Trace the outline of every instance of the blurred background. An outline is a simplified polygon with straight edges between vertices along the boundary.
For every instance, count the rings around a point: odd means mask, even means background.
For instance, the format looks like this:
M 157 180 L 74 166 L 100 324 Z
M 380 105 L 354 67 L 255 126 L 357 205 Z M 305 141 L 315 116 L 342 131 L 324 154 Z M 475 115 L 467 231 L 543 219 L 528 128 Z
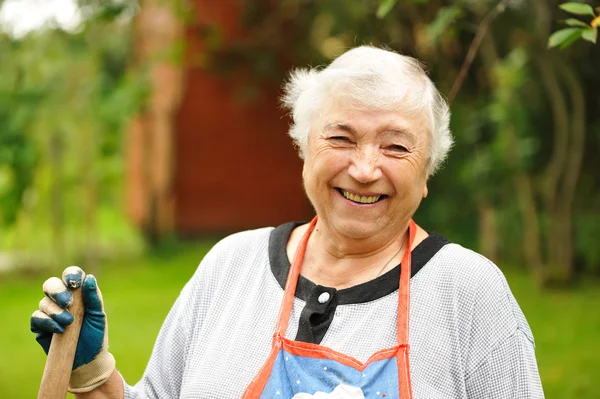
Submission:
M 492 259 L 503 270 L 533 329 L 542 381 L 548 398 L 600 398 L 600 389 L 600 211 L 600 48 L 596 42 L 600 2 L 593 0 L 566 6 L 552 0 L 55 0 L 0 0 L 0 310 L 4 320 L 0 329 L 0 396 L 10 398 L 35 397 L 46 358 L 28 330 L 29 318 L 41 298 L 43 281 L 75 263 L 98 276 L 110 321 L 109 339 L 121 372 L 131 384 L 140 379 L 162 321 L 179 292 L 208 249 L 223 235 L 244 229 L 311 219 L 312 211 L 301 186 L 301 163 L 286 133 L 289 120 L 279 107 L 280 86 L 291 67 L 325 64 L 348 48 L 363 44 L 385 46 L 424 61 L 435 84 L 452 104 L 452 129 L 457 142 L 444 168 L 430 180 L 428 196 L 415 217 L 420 224 Z

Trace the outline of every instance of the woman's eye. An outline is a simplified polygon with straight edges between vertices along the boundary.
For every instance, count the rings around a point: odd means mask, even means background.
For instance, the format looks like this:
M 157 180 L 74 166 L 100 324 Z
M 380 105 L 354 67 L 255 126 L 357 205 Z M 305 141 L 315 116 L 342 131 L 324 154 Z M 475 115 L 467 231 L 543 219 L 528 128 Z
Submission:
M 395 152 L 406 152 L 408 151 L 406 147 L 399 145 L 392 145 L 388 146 L 388 149 Z
M 333 136 L 329 138 L 334 141 L 341 142 L 350 143 L 351 141 L 348 137 L 342 136 Z

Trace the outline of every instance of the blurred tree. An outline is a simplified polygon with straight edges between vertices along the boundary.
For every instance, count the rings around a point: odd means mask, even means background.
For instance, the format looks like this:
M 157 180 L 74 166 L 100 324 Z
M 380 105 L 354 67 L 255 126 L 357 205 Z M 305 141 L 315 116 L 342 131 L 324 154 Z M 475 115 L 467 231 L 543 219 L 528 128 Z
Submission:
M 4 106 L 0 112 L 0 141 L 2 150 L 0 154 L 0 196 L 2 203 L 2 233 L 3 247 L 15 249 L 35 249 L 43 253 L 46 261 L 85 256 L 92 263 L 101 247 L 98 219 L 105 204 L 112 204 L 120 194 L 122 168 L 122 132 L 132 113 L 139 109 L 145 95 L 145 85 L 140 77 L 128 73 L 127 66 L 131 45 L 130 20 L 135 10 L 135 2 L 118 1 L 106 2 L 80 1 L 82 22 L 75 32 L 64 31 L 52 24 L 18 39 L 4 35 L 0 40 L 0 100 Z
M 174 235 L 174 136 L 174 121 L 180 106 L 184 87 L 184 67 L 182 63 L 184 44 L 184 23 L 186 12 L 183 1 L 140 0 L 141 11 L 137 14 L 133 27 L 134 47 L 133 61 L 139 69 L 147 67 L 151 88 L 146 106 L 134 115 L 128 134 L 128 145 L 127 152 L 129 171 L 128 194 L 130 198 L 128 202 L 128 215 L 142 227 L 142 233 L 150 245 L 155 246 L 163 239 Z M 138 169 L 141 178 L 136 181 L 133 169 Z
M 2 72 L 3 79 L 0 79 L 0 125 L 3 131 L 0 135 L 0 226 L 9 226 L 14 224 L 27 187 L 31 185 L 33 178 L 33 172 L 37 159 L 37 152 L 30 139 L 22 133 L 29 127 L 33 112 L 41 100 L 41 92 L 35 88 L 22 88 L 23 73 L 19 66 L 9 62 L 9 57 L 18 49 L 18 44 L 8 38 L 0 38 L 0 61 L 3 65 Z M 20 107 L 14 106 L 21 103 Z

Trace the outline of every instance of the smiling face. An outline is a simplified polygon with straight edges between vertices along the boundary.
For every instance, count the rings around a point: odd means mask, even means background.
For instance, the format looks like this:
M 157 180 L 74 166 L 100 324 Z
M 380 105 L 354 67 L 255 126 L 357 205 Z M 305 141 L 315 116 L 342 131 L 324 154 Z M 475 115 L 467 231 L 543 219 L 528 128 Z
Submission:
M 393 239 L 403 234 L 410 219 L 427 193 L 429 136 L 425 117 L 420 114 L 404 114 L 398 111 L 359 109 L 345 105 L 341 100 L 331 102 L 316 120 L 310 133 L 303 171 L 305 190 L 319 217 L 319 226 L 332 236 L 351 240 L 374 239 Z

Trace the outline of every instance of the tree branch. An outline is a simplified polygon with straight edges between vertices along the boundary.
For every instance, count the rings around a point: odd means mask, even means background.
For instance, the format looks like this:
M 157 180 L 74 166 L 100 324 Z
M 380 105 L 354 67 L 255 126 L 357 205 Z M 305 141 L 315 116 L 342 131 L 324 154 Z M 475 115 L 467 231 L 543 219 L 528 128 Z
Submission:
M 479 25 L 475 36 L 470 46 L 465 59 L 462 65 L 458 75 L 453 84 L 448 97 L 449 104 L 451 105 L 456 97 L 461 88 L 465 78 L 469 70 L 484 37 L 492 21 L 505 10 L 509 0 L 501 0 L 497 5 L 486 14 Z

